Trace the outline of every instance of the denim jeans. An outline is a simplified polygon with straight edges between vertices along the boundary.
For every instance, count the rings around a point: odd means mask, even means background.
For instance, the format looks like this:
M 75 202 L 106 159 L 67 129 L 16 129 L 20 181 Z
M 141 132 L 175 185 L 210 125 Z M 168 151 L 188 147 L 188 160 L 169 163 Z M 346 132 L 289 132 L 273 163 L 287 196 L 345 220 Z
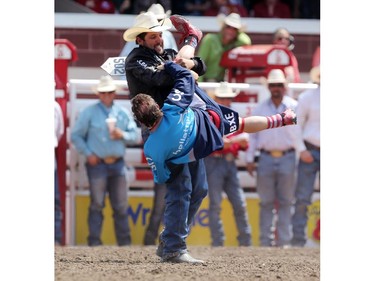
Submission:
M 171 172 L 171 177 L 167 184 L 167 191 L 165 199 L 166 204 L 164 217 L 165 227 L 161 234 L 160 239 L 164 246 L 163 251 L 162 258 L 167 259 L 187 252 L 186 239 L 190 231 L 190 227 L 197 212 L 201 205 L 202 201 L 206 196 L 208 191 L 206 173 L 205 167 L 203 159 L 202 159 L 186 164 L 181 164 L 177 165 L 168 163 L 168 165 Z
M 211 237 L 212 243 L 211 241 L 212 246 L 223 246 L 225 238 L 222 221 L 220 216 L 223 192 L 225 192 L 232 206 L 234 218 L 236 222 L 238 233 L 237 239 L 240 246 L 251 246 L 251 228 L 248 219 L 246 199 L 242 188 L 239 182 L 237 167 L 235 161 L 228 161 L 224 158 L 219 158 L 210 156 L 205 159 L 208 185 L 209 207 L 209 224 Z
M 289 152 L 278 158 L 273 157 L 265 152 L 260 154 L 257 170 L 257 190 L 260 200 L 260 240 L 261 246 L 280 246 L 289 245 L 292 235 L 291 227 L 292 207 L 294 200 L 295 183 L 296 161 L 296 156 L 295 152 Z
M 105 206 L 105 198 L 108 191 L 110 201 L 113 212 L 114 226 L 117 243 L 119 246 L 131 244 L 130 230 L 128 222 L 127 212 L 128 204 L 128 186 L 126 182 L 126 178 L 124 161 L 122 159 L 112 164 L 100 163 L 94 166 L 86 165 L 90 188 L 90 202 L 88 220 L 89 229 L 88 244 L 89 246 L 102 245 L 101 236 L 103 217 L 103 209 Z
M 292 218 L 293 232 L 293 237 L 292 244 L 296 246 L 304 246 L 306 242 L 306 235 L 307 215 L 307 207 L 311 204 L 311 200 L 314 190 L 314 185 L 316 178 L 317 174 L 320 170 L 320 151 L 316 150 L 310 150 L 311 153 L 314 159 L 313 163 L 306 163 L 300 160 L 298 166 L 298 171 L 296 189 L 295 194 L 296 200 L 294 208 L 294 214 Z
M 154 192 L 153 205 L 148 225 L 145 232 L 144 241 L 144 245 L 155 245 L 156 243 L 155 241 L 159 234 L 159 229 L 163 218 L 165 207 L 165 197 L 167 189 L 165 184 L 160 184 L 154 183 Z
M 54 179 L 55 191 L 54 195 L 55 199 L 55 234 L 55 243 L 57 243 L 61 244 L 62 242 L 62 238 L 63 234 L 62 233 L 62 219 L 61 204 L 59 188 L 57 167 L 56 158 L 55 159 L 55 164 Z

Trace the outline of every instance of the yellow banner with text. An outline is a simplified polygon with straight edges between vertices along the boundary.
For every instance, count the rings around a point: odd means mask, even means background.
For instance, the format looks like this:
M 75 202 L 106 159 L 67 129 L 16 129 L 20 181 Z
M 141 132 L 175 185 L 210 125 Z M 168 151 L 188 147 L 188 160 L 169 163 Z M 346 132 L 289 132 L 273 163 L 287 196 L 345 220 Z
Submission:
M 142 245 L 145 232 L 151 211 L 153 202 L 153 196 L 130 196 L 128 212 L 129 216 L 129 224 L 131 231 L 132 245 Z M 198 245 L 207 246 L 211 244 L 210 232 L 208 222 L 208 198 L 206 197 L 203 201 L 201 206 L 195 218 L 191 232 L 187 239 L 188 245 Z M 76 217 L 75 228 L 75 245 L 87 245 L 88 227 L 87 220 L 89 204 L 89 196 L 85 195 L 77 195 L 75 200 L 76 210 L 75 219 Z M 226 238 L 224 246 L 237 246 L 238 242 L 236 238 L 238 234 L 231 205 L 228 199 L 225 196 L 222 203 L 222 211 L 221 216 Z M 251 226 L 252 240 L 252 246 L 259 246 L 259 200 L 257 196 L 247 196 L 246 200 L 248 212 L 249 222 Z M 307 228 L 309 240 L 319 243 L 320 237 L 320 204 L 319 200 L 315 200 L 309 208 L 309 219 Z M 108 197 L 107 196 L 103 213 L 104 218 L 102 230 L 102 241 L 104 245 L 116 245 L 112 215 L 112 211 Z M 163 225 L 160 225 L 161 232 Z

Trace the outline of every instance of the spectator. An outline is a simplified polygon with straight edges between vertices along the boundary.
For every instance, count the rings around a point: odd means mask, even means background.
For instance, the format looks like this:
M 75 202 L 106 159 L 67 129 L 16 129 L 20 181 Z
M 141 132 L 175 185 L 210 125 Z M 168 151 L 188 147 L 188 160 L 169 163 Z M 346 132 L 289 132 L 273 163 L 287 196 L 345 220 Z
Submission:
M 285 247 L 289 246 L 292 238 L 291 227 L 292 208 L 294 197 L 296 162 L 295 145 L 295 126 L 264 131 L 250 135 L 250 147 L 248 150 L 246 158 L 247 164 L 247 169 L 250 175 L 254 177 L 254 171 L 256 171 L 257 186 L 257 191 L 260 201 L 260 242 L 261 246 L 276 246 Z M 270 71 L 267 80 L 268 86 L 271 96 L 256 107 L 253 112 L 254 115 L 268 115 L 283 111 L 287 108 L 295 109 L 298 102 L 286 95 L 287 82 L 281 69 L 275 69 Z M 254 160 L 256 151 L 260 151 L 257 164 Z M 277 215 L 277 223 L 273 223 Z M 275 225 L 277 235 L 274 234 Z
M 88 219 L 89 230 L 88 243 L 89 246 L 95 246 L 102 245 L 101 236 L 103 217 L 103 210 L 105 203 L 105 195 L 108 192 L 113 211 L 114 227 L 118 246 L 131 245 L 131 239 L 127 216 L 128 200 L 128 184 L 125 171 L 125 164 L 124 157 L 127 144 L 137 144 L 139 141 L 137 126 L 131 114 L 127 109 L 117 105 L 114 101 L 116 95 L 117 87 L 110 76 L 102 76 L 99 83 L 95 89 L 99 102 L 87 107 L 80 113 L 71 133 L 71 141 L 77 151 L 86 157 L 86 168 L 89 182 L 90 200 Z M 115 121 L 112 128 L 110 125 L 109 120 Z
M 62 137 L 64 133 L 64 120 L 62 110 L 58 102 L 55 100 L 54 105 L 55 137 L 54 145 L 55 149 L 55 159 L 54 174 L 55 196 L 54 194 L 55 200 L 55 245 L 62 245 L 62 239 L 63 235 L 62 230 L 62 221 L 61 202 L 59 188 L 59 182 L 57 162 L 56 155 L 56 150 L 58 146 L 59 142 Z
M 219 14 L 230 15 L 231 13 L 235 13 L 240 15 L 242 17 L 247 17 L 250 15 L 249 14 L 245 7 L 241 5 L 237 4 L 233 4 L 228 0 L 210 0 L 211 2 L 211 7 L 206 10 L 203 15 L 206 16 L 218 16 Z
M 311 200 L 314 190 L 314 186 L 317 175 L 320 171 L 320 67 L 318 66 L 311 69 L 310 74 L 312 81 L 319 86 L 315 89 L 309 89 L 303 92 L 299 95 L 297 111 L 299 123 L 296 127 L 298 132 L 298 151 L 300 151 L 299 158 L 297 180 L 295 195 L 296 201 L 294 207 L 294 214 L 292 219 L 293 227 L 293 234 L 292 245 L 303 247 L 306 242 L 306 235 L 305 231 L 307 223 L 307 207 L 311 204 Z
M 205 74 L 199 78 L 199 82 L 208 81 L 219 82 L 225 80 L 225 68 L 220 65 L 221 58 L 224 52 L 239 46 L 247 45 L 251 45 L 251 38 L 244 32 L 246 27 L 242 24 L 240 14 L 232 13 L 227 16 L 222 14 L 218 16 L 218 20 L 221 26 L 220 32 L 215 34 L 211 33 L 206 34 L 203 38 L 198 51 L 198 56 L 204 60 L 207 66 L 207 70 Z
M 291 51 L 291 66 L 286 67 L 284 70 L 286 77 L 287 81 L 290 83 L 299 83 L 301 82 L 299 69 L 297 59 L 292 51 L 294 48 L 294 38 L 289 32 L 286 28 L 279 28 L 274 32 L 273 37 L 273 44 L 278 45 L 284 46 L 285 47 Z
M 152 4 L 160 4 L 166 11 L 170 11 L 171 9 L 171 0 L 138 0 L 133 2 L 133 13 L 135 14 L 139 14 L 146 11 L 150 8 Z
M 292 18 L 291 14 L 290 7 L 286 4 L 278 0 L 263 0 L 263 1 L 253 5 L 253 13 L 251 16 L 258 18 Z
M 246 199 L 242 188 L 239 181 L 237 166 L 235 161 L 238 157 L 239 151 L 245 151 L 248 147 L 248 133 L 236 133 L 224 138 L 224 146 L 223 150 L 215 151 L 209 156 L 205 158 L 206 169 L 208 185 L 209 207 L 209 223 L 211 238 L 211 246 L 224 246 L 225 239 L 222 221 L 220 217 L 223 191 L 225 193 L 233 208 L 233 215 L 236 223 L 238 234 L 237 238 L 239 246 L 251 246 L 251 228 L 248 219 Z M 230 107 L 232 101 L 237 94 L 228 86 L 227 82 L 221 82 L 220 87 L 215 90 L 215 101 L 224 106 Z
M 113 14 L 116 12 L 116 8 L 114 3 L 110 0 L 74 0 L 78 3 L 92 10 L 97 13 L 109 14 Z
M 186 1 L 185 2 L 185 14 L 191 16 L 203 16 L 204 12 L 209 8 L 211 4 L 210 0 L 188 0 Z
M 194 56 L 194 51 L 202 36 L 202 32 L 187 22 L 183 17 L 173 16 L 168 19 L 182 36 L 183 46 L 178 54 L 174 49 L 164 49 L 162 36 L 162 32 L 169 29 L 168 21 L 158 22 L 154 14 L 148 12 L 137 16 L 135 24 L 124 32 L 124 38 L 127 42 L 135 40 L 139 46 L 131 51 L 126 60 L 125 67 L 131 99 L 140 93 L 145 93 L 150 96 L 162 107 L 166 96 L 175 84 L 170 75 L 157 69 L 162 62 L 176 60 L 184 66 L 195 71 L 200 75 L 204 73 L 206 67 L 203 61 Z M 194 258 L 187 252 L 186 239 L 195 215 L 203 199 L 207 193 L 207 185 L 201 171 L 205 170 L 203 159 L 186 164 L 173 164 L 171 179 L 167 183 L 167 194 L 165 198 L 164 225 L 163 231 L 159 236 L 159 245 L 156 253 L 163 261 L 170 262 L 201 263 L 202 261 Z M 178 198 L 191 198 L 187 202 L 183 201 L 183 208 L 177 213 L 173 204 Z M 142 132 L 144 141 L 148 139 L 149 131 L 147 127 L 142 126 Z M 141 57 L 142 64 L 137 63 Z M 177 220 L 181 225 L 174 224 Z

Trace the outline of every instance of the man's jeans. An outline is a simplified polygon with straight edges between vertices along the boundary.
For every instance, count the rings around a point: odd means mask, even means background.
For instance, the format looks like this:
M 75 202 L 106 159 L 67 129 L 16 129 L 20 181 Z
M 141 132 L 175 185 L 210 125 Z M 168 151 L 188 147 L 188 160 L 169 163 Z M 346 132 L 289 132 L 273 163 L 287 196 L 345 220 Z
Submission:
M 129 245 L 131 242 L 130 232 L 127 215 L 128 201 L 128 186 L 126 182 L 125 166 L 123 160 L 120 160 L 112 164 L 99 163 L 98 165 L 92 166 L 86 164 L 87 173 L 90 186 L 90 202 L 88 219 L 89 229 L 88 244 L 91 246 L 102 245 L 101 236 L 103 217 L 102 211 L 105 206 L 105 200 L 106 192 L 108 191 L 110 201 L 113 211 L 114 226 L 117 242 L 119 246 L 125 245 Z
M 212 246 L 223 246 L 225 238 L 222 221 L 220 216 L 223 192 L 225 192 L 232 206 L 234 218 L 236 222 L 238 233 L 237 239 L 240 246 L 251 246 L 251 229 L 248 219 L 246 199 L 242 188 L 239 182 L 237 167 L 235 161 L 229 161 L 224 158 L 219 158 L 210 156 L 205 159 L 208 183 L 209 205 L 209 222 Z
M 260 240 L 261 246 L 283 246 L 289 244 L 292 236 L 291 227 L 292 206 L 294 201 L 296 162 L 296 156 L 295 152 L 288 152 L 283 156 L 276 158 L 266 153 L 260 153 L 257 171 L 257 190 L 260 200 Z M 276 226 L 277 238 L 275 241 L 275 228 Z
M 163 259 L 167 259 L 187 252 L 186 239 L 190 231 L 190 227 L 204 197 L 206 197 L 208 189 L 207 186 L 206 172 L 203 159 L 185 164 L 176 165 L 172 164 L 167 164 L 171 171 L 171 178 L 167 184 L 166 205 L 164 218 L 165 220 L 165 227 L 160 238 L 164 246 L 163 253 Z
M 153 205 L 148 225 L 145 233 L 144 240 L 144 245 L 155 245 L 155 241 L 159 234 L 159 230 L 161 222 L 163 221 L 163 217 L 165 208 L 165 197 L 167 189 L 165 184 L 160 184 L 154 183 L 154 194 Z
M 296 199 L 294 214 L 292 219 L 293 229 L 293 237 L 292 244 L 296 246 L 304 246 L 306 242 L 306 235 L 305 231 L 307 223 L 307 207 L 311 204 L 311 200 L 314 190 L 314 186 L 317 174 L 320 170 L 320 151 L 316 150 L 310 150 L 311 153 L 314 159 L 314 162 L 310 163 L 299 161 L 298 168 L 297 182 L 295 195 Z

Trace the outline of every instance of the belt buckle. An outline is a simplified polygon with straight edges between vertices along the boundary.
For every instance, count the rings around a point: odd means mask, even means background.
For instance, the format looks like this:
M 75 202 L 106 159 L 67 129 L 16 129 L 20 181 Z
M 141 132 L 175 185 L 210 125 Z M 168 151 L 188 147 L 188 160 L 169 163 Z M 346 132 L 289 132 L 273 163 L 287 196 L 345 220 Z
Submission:
M 225 154 L 225 157 L 226 161 L 231 162 L 232 160 L 233 162 L 235 158 L 233 154 L 231 153 L 227 153 L 229 154 Z
M 283 151 L 277 150 L 274 150 L 270 151 L 271 156 L 275 158 L 279 158 L 283 156 Z
M 118 158 L 114 157 L 107 157 L 103 159 L 106 164 L 113 164 L 116 160 Z

